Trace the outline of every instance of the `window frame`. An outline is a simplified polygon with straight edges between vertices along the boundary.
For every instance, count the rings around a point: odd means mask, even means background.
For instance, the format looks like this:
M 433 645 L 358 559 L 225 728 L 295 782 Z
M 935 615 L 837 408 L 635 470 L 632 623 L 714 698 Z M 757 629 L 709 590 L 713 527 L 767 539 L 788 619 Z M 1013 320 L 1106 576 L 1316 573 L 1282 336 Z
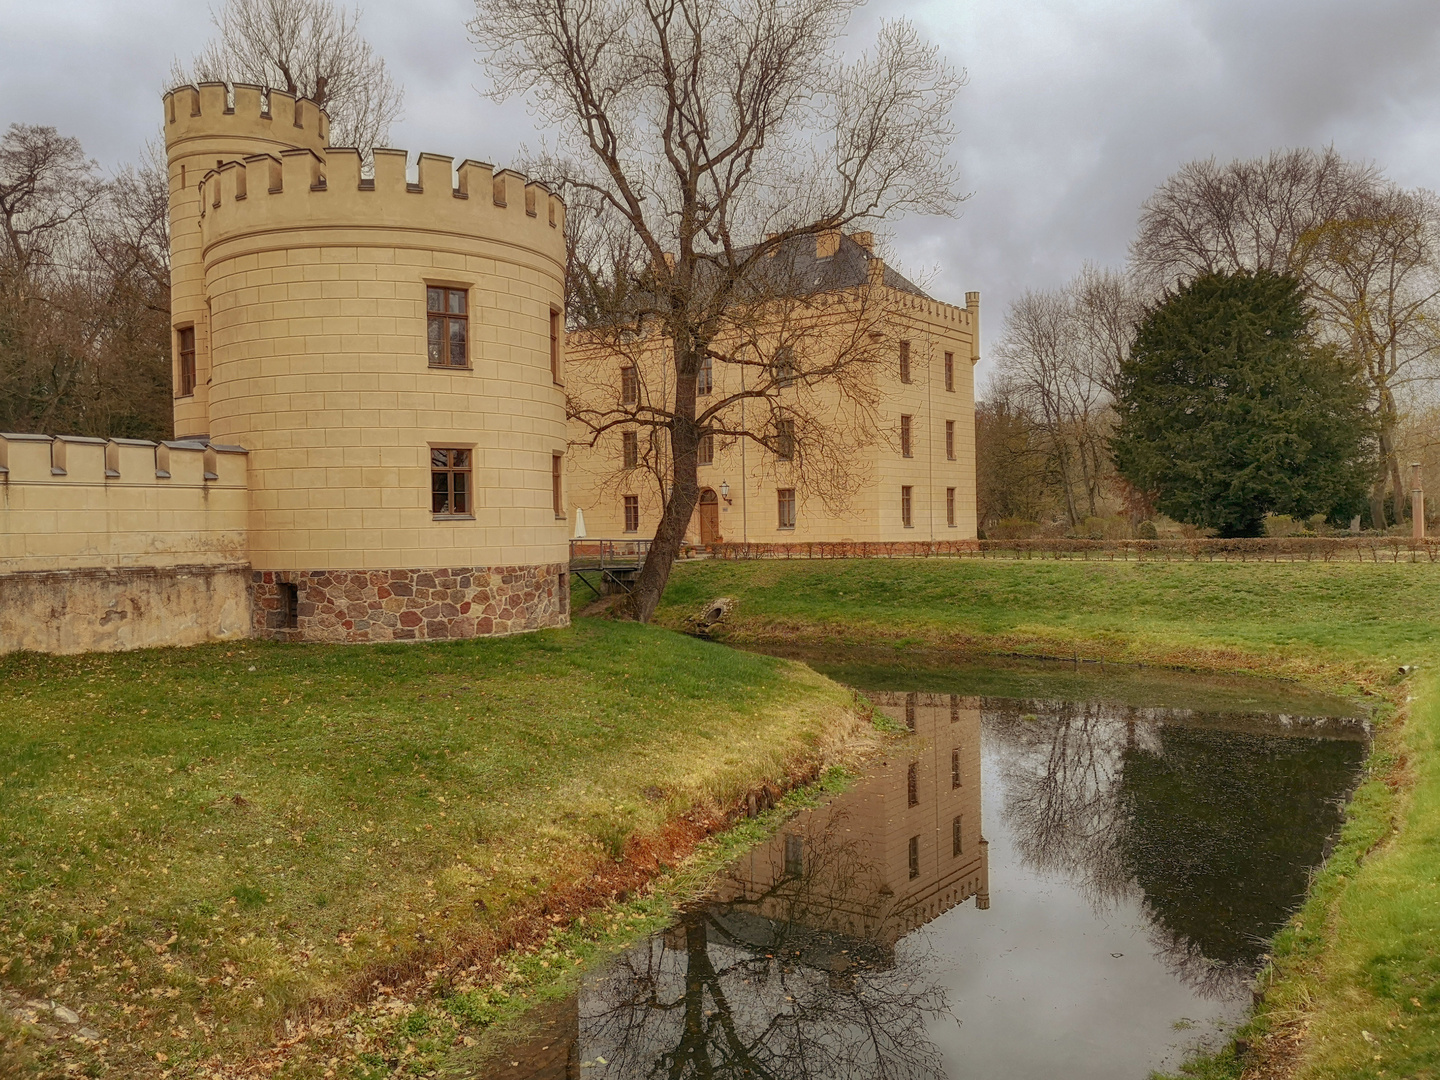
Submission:
M 629 534 L 639 532 L 639 521 L 640 517 L 638 495 L 623 495 L 622 500 L 624 519 L 624 533 Z
M 912 881 L 920 876 L 919 841 L 919 835 L 910 837 L 908 844 L 908 854 L 909 877 Z
M 713 357 L 706 353 L 700 359 L 697 375 L 696 392 L 698 396 L 708 396 L 713 393 L 714 385 Z
M 913 485 L 901 485 L 901 507 L 902 527 L 907 528 L 913 528 Z
M 564 383 L 561 376 L 562 358 L 563 326 L 561 322 L 561 312 L 552 308 L 549 312 L 550 334 L 550 358 L 552 381 L 554 385 L 559 386 Z
M 431 514 L 433 520 L 474 520 L 475 496 L 473 480 L 474 476 L 474 446 L 432 445 L 428 447 L 430 455 L 431 487 Z M 448 476 L 445 495 L 452 509 L 446 510 L 436 510 L 435 506 L 437 474 Z M 455 480 L 456 476 L 463 476 L 467 479 L 463 486 L 464 508 L 459 510 L 454 509 L 456 502 L 456 489 Z M 445 464 L 437 466 L 435 458 L 436 453 L 446 454 Z M 465 455 L 463 465 L 454 464 L 457 460 L 453 455 Z
M 622 430 L 622 468 L 628 470 L 638 468 L 639 458 L 638 430 Z
M 952 487 L 946 488 L 947 496 L 947 526 L 951 528 L 957 527 L 956 503 L 956 488 Z
M 793 419 L 782 417 L 775 420 L 775 453 L 777 461 L 794 462 L 796 455 L 795 423 Z
M 714 433 L 701 436 L 697 442 L 697 466 L 710 466 L 714 464 Z
M 563 454 L 552 452 L 552 497 L 555 520 L 564 520 L 566 516 L 563 498 Z
M 195 324 L 191 324 L 175 327 L 176 336 L 178 389 L 176 398 L 194 397 L 198 380 L 197 353 L 197 336 Z M 187 334 L 189 347 L 186 348 Z
M 796 501 L 796 488 L 777 488 L 777 529 L 784 531 L 795 531 L 798 516 Z M 788 508 L 788 525 L 786 512 Z
M 963 785 L 961 747 L 953 747 L 951 757 L 952 790 L 960 789 Z
M 625 406 L 639 406 L 639 379 L 637 366 L 631 364 L 620 366 L 620 405 Z
M 911 344 L 909 340 L 902 340 L 897 343 L 899 348 L 898 365 L 900 382 L 907 385 L 913 383 L 911 360 Z
M 470 322 L 471 301 L 469 295 L 471 286 L 426 281 L 425 285 L 426 295 L 426 345 L 427 367 L 433 370 L 460 371 L 472 370 Z M 452 323 L 463 325 L 463 363 L 453 363 Z M 438 322 L 441 326 L 440 342 L 445 359 L 437 362 L 431 355 L 431 327 Z M 464 310 L 458 313 L 450 310 L 451 296 L 459 296 Z M 439 310 L 432 309 L 431 305 L 433 293 L 440 293 Z
M 771 372 L 775 387 L 779 389 L 789 388 L 794 385 L 798 377 L 794 354 L 794 350 L 789 346 L 783 346 L 777 349 L 771 360 Z
M 946 454 L 947 460 L 952 461 L 956 461 L 955 448 L 955 420 L 945 420 L 945 432 Z
M 917 807 L 920 801 L 919 794 L 918 762 L 913 762 L 908 765 L 907 778 L 907 808 Z
M 944 389 L 948 392 L 955 392 L 954 367 L 954 355 L 953 351 L 945 351 L 944 356 Z
M 900 447 L 902 458 L 914 458 L 913 437 L 913 415 L 903 413 L 900 417 Z
M 952 821 L 952 858 L 960 856 L 963 852 L 963 815 L 956 815 Z

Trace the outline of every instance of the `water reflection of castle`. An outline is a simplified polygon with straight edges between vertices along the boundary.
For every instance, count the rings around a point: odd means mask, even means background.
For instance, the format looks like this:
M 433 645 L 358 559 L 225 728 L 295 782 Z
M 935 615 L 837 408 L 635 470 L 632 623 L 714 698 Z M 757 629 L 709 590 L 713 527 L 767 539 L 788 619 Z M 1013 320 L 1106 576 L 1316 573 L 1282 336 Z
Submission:
M 770 842 L 752 849 L 732 870 L 731 880 L 717 898 L 732 905 L 739 904 L 768 919 L 807 923 L 813 928 L 891 947 L 904 935 L 974 896 L 978 910 L 989 908 L 988 845 L 982 834 L 980 787 L 980 699 L 955 695 L 881 692 L 867 695 L 881 713 L 907 726 L 917 735 L 913 745 L 897 749 L 842 797 L 797 816 Z M 803 910 L 796 910 L 795 892 L 784 885 L 803 879 Z

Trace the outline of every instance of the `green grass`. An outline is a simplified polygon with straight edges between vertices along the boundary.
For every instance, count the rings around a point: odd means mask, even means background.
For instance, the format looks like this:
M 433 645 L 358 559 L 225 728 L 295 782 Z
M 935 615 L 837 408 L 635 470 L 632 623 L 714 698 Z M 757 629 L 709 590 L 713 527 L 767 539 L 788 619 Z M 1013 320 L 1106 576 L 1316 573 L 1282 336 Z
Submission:
M 684 812 L 732 800 L 758 781 L 778 779 L 819 741 L 850 705 L 849 695 L 806 668 L 649 628 L 587 619 L 573 628 L 505 639 L 398 646 L 285 646 L 257 642 L 73 658 L 12 655 L 0 660 L 0 985 L 75 1008 L 110 1041 L 100 1048 L 50 1040 L 0 1025 L 0 1074 L 51 1074 L 67 1063 L 104 1075 L 197 1074 L 205 1062 L 238 1062 L 274 1044 L 287 1028 L 372 996 L 373 986 L 427 978 L 439 959 L 503 940 L 508 923 L 568 887 L 580 889 L 634 838 L 652 836 Z M 324 1075 L 326 1057 L 314 1049 L 287 1054 L 284 1075 Z
M 1366 663 L 1393 658 L 1403 663 L 1435 652 L 1434 633 L 1440 622 L 1440 565 L 1335 563 L 1210 563 L 930 560 L 708 562 L 679 565 L 656 618 L 675 624 L 714 597 L 733 596 L 740 602 L 732 620 L 739 635 L 868 638 L 992 646 L 1013 642 L 1031 651 L 1146 658 L 1153 646 L 1172 653 L 1187 648 L 1244 650 L 1251 659 L 1322 651 L 1327 659 Z
M 1269 1075 L 1282 1064 L 1295 1064 L 1295 1080 L 1440 1076 L 1440 651 L 1440 566 L 1343 563 L 1209 564 L 1180 563 L 986 562 L 935 559 L 814 562 L 697 563 L 678 567 L 658 618 L 677 625 L 712 598 L 728 595 L 738 602 L 718 635 L 731 641 L 818 647 L 836 640 L 919 656 L 970 651 L 1065 656 L 1289 676 L 1315 689 L 1370 701 L 1378 732 L 1365 780 L 1354 795 L 1338 845 L 1314 880 L 1308 902 L 1274 942 L 1272 963 L 1262 974 L 1265 1000 L 1240 1036 L 1246 1045 L 1189 1064 L 1185 1074 L 1210 1080 Z M 1401 665 L 1419 664 L 1420 676 L 1402 674 Z

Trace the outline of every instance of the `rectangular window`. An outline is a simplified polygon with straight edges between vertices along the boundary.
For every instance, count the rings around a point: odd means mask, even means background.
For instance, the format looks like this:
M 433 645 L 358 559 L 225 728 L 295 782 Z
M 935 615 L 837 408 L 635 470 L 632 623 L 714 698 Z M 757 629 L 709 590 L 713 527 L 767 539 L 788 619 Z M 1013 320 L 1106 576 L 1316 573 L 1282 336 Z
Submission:
M 795 456 L 795 448 L 794 421 L 787 419 L 776 420 L 775 451 L 777 458 L 782 461 L 792 461 Z
M 431 448 L 432 472 L 432 513 L 437 516 L 469 516 L 472 512 L 471 489 L 471 453 L 470 449 Z
M 908 846 L 909 876 L 912 880 L 919 877 L 920 872 L 919 859 L 919 837 L 915 836 L 910 838 Z
M 791 488 L 777 489 L 778 528 L 784 530 L 793 530 L 796 525 L 796 514 L 795 489 Z
M 961 760 L 961 752 L 959 748 L 953 748 L 951 758 L 952 782 L 952 789 L 959 789 L 962 785 Z
M 944 390 L 954 392 L 954 353 L 947 350 L 944 354 Z
M 179 379 L 179 396 L 190 396 L 194 394 L 197 380 L 196 369 L 195 328 L 191 326 L 178 329 Z
M 955 423 L 952 419 L 945 422 L 945 435 L 946 455 L 948 460 L 955 461 Z
M 900 420 L 900 432 L 901 452 L 903 457 L 908 458 L 913 457 L 912 434 L 912 417 L 908 415 L 901 415 Z
M 947 525 L 950 527 L 956 527 L 956 489 L 952 487 L 946 489 Z
M 790 387 L 795 381 L 796 375 L 796 366 L 792 349 L 788 347 L 778 349 L 772 361 L 772 373 L 776 386 L 780 388 Z
M 784 844 L 784 861 L 785 877 L 790 878 L 800 878 L 803 873 L 803 841 L 801 837 L 793 834 L 786 834 Z
M 552 457 L 552 495 L 554 514 L 557 519 L 565 518 L 562 493 L 562 455 L 555 453 Z
M 699 438 L 697 449 L 697 465 L 712 465 L 714 460 L 714 435 L 706 435 Z
M 901 491 L 901 503 L 902 525 L 907 528 L 913 527 L 912 512 L 912 486 L 902 486 Z
M 427 286 L 428 362 L 431 367 L 468 368 L 468 307 L 466 290 Z
M 622 457 L 623 467 L 627 469 L 637 468 L 638 462 L 638 433 L 634 431 L 623 431 L 622 436 Z
M 298 585 L 291 583 L 282 583 L 278 585 L 280 597 L 283 628 L 288 629 L 298 629 L 299 610 Z
M 550 361 L 553 383 L 557 385 L 561 384 L 561 316 L 559 312 L 551 310 L 549 318 L 550 326 Z
M 952 822 L 952 856 L 958 856 L 962 854 L 962 816 L 955 816 Z
M 911 763 L 908 768 L 907 783 L 907 788 L 908 806 L 912 807 L 917 806 L 919 802 L 918 791 L 918 763 Z
M 904 714 L 906 726 L 913 732 L 916 728 L 916 694 L 912 692 L 906 695 L 904 710 Z
M 907 384 L 911 383 L 910 341 L 900 341 L 899 346 L 899 377 L 901 382 Z
M 701 358 L 697 375 L 697 395 L 705 396 L 711 394 L 713 390 L 713 358 L 707 354 Z
M 639 386 L 637 372 L 635 366 L 624 366 L 620 370 L 621 403 L 625 405 L 637 405 L 639 400 Z
M 639 515 L 638 496 L 628 495 L 624 497 L 624 532 L 629 533 L 639 532 Z

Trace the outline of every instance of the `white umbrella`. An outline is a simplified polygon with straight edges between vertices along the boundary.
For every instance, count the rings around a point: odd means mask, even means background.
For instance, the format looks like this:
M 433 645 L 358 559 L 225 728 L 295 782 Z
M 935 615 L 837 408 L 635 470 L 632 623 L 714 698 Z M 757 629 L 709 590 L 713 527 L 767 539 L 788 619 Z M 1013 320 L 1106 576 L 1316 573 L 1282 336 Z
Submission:
M 582 539 L 587 537 L 583 513 L 583 509 L 576 507 L 576 516 L 574 539 Z

